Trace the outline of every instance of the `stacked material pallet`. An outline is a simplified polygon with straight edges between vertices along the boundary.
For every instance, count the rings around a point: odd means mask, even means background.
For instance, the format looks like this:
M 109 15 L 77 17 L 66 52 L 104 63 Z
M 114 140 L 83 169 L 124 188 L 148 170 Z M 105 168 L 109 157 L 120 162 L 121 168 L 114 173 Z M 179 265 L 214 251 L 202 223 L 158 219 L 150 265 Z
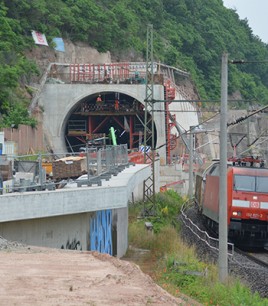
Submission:
M 12 174 L 12 162 L 8 160 L 7 159 L 4 155 L 1 155 L 0 158 L 0 173 L 2 177 L 3 181 L 5 181 L 11 179 L 13 175 Z
M 52 166 L 53 178 L 56 179 L 61 179 L 74 178 L 86 173 L 87 173 L 86 162 L 86 158 L 84 157 L 76 157 L 70 156 L 53 161 Z

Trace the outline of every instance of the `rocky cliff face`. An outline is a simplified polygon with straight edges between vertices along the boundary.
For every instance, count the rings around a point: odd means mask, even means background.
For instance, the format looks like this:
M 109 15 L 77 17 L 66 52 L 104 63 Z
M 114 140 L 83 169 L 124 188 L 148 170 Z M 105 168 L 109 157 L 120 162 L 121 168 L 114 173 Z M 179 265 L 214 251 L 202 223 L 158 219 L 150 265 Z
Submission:
M 26 57 L 33 59 L 37 64 L 40 69 L 40 77 L 46 69 L 50 63 L 64 63 L 73 64 L 77 63 L 81 64 L 86 63 L 97 63 L 95 64 L 111 63 L 111 56 L 110 52 L 102 53 L 84 43 L 77 43 L 75 44 L 70 41 L 66 40 L 64 41 L 65 47 L 65 52 L 56 51 L 50 47 L 44 46 L 37 46 L 31 50 L 26 53 Z M 36 79 L 32 82 L 39 82 Z

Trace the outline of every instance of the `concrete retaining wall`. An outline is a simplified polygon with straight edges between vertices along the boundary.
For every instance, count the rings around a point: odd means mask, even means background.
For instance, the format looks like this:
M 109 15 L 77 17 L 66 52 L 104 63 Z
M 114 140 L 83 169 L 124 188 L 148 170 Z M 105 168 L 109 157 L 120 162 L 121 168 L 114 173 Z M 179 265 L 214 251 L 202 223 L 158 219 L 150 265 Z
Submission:
M 71 215 L 36 219 L 21 221 L 0 223 L 0 235 L 6 239 L 29 245 L 62 249 L 81 250 L 92 250 L 90 243 L 90 224 L 96 213 L 83 213 L 81 214 L 75 214 Z M 128 230 L 128 208 L 127 207 L 112 211 L 113 219 L 112 229 L 113 245 L 113 256 L 122 257 L 125 253 L 128 246 L 128 240 L 127 236 Z

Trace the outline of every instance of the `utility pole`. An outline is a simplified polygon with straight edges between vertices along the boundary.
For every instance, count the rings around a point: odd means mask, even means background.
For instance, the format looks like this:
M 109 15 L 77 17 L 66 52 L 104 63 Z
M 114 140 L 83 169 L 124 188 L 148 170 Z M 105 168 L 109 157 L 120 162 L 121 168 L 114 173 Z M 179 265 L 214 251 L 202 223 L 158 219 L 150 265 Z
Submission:
M 88 181 L 87 183 L 89 184 L 90 177 L 89 170 L 89 151 L 88 142 L 89 140 L 87 135 L 86 140 L 86 155 L 87 171 L 87 177 Z
M 155 148 L 154 125 L 154 88 L 153 51 L 153 27 L 150 23 L 147 28 L 147 41 L 146 64 L 146 91 L 145 106 L 144 129 L 144 164 L 148 159 L 151 161 L 152 173 L 150 177 L 144 182 L 144 202 L 149 200 L 152 204 L 151 207 L 147 209 L 145 213 L 149 215 L 155 215 Z M 151 138 L 151 155 L 147 150 L 147 146 L 149 138 Z M 151 113 L 151 119 L 149 123 L 148 119 L 148 114 L 149 110 Z
M 218 261 L 219 271 L 219 278 L 220 282 L 225 283 L 227 282 L 228 274 L 228 252 L 227 241 L 228 243 L 227 234 L 227 121 L 228 107 L 227 103 L 228 93 L 228 54 L 224 52 L 222 56 L 221 77 L 221 99 L 220 122 L 220 170 L 219 193 L 219 257 Z
M 42 160 L 42 156 L 39 152 L 38 158 L 39 172 L 39 178 L 40 190 L 42 190 L 43 184 L 43 175 Z
M 189 186 L 188 193 L 189 199 L 192 199 L 193 195 L 193 150 L 194 130 L 195 127 L 194 126 L 190 126 L 190 136 L 189 153 Z
M 247 118 L 247 122 L 246 120 L 247 126 L 247 145 L 249 148 L 250 144 L 250 118 Z M 247 117 L 249 114 L 249 107 L 247 110 Z

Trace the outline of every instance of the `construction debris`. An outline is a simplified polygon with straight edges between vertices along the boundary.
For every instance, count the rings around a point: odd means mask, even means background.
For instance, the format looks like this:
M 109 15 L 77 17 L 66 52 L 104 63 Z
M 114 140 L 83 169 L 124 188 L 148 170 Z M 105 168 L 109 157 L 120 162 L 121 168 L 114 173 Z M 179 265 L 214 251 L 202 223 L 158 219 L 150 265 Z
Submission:
M 68 156 L 70 157 L 65 157 L 54 161 L 52 162 L 52 166 L 53 178 L 57 180 L 58 179 L 65 179 L 77 177 L 87 173 L 86 157 L 80 157 Z

